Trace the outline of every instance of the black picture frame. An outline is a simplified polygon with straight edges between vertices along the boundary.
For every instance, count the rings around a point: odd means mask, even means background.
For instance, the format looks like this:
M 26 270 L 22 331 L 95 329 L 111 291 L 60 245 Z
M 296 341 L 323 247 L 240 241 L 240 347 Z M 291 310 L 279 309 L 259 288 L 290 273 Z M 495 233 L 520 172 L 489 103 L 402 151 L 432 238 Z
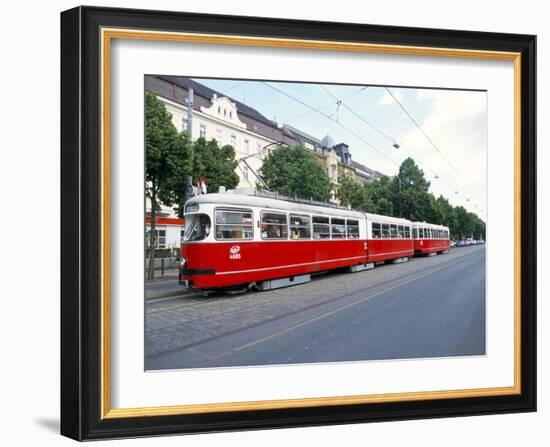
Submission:
M 82 440 L 192 433 L 307 426 L 536 411 L 536 36 L 527 35 L 324 22 L 92 7 L 78 7 L 61 13 L 61 293 L 61 433 L 73 439 Z M 101 345 L 101 247 L 102 194 L 100 181 L 101 163 L 100 143 L 101 133 L 100 30 L 105 27 L 165 31 L 349 42 L 521 53 L 521 164 L 521 225 L 520 356 L 521 376 L 520 393 L 512 395 L 404 401 L 400 402 L 321 406 L 247 411 L 229 411 L 179 415 L 102 418 Z

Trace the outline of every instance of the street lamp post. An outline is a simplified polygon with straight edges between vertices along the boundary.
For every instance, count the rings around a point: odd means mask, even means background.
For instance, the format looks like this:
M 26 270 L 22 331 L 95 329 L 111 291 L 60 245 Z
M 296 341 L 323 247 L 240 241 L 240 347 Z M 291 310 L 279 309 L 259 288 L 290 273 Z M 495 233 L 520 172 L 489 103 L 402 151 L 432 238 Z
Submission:
M 402 193 L 401 180 L 398 174 L 397 178 L 399 187 L 399 216 L 401 219 L 402 215 Z

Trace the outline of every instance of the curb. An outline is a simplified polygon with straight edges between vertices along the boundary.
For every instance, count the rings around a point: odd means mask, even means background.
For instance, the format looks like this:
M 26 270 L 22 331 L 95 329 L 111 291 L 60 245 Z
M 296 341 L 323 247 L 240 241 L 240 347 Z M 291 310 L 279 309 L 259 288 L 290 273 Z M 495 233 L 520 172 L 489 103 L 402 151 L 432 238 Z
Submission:
M 155 293 L 153 294 L 147 294 L 146 292 L 145 301 L 150 300 L 169 297 L 175 297 L 188 295 L 194 292 L 190 289 L 186 289 L 188 290 L 182 289 L 184 290 L 175 290 Z

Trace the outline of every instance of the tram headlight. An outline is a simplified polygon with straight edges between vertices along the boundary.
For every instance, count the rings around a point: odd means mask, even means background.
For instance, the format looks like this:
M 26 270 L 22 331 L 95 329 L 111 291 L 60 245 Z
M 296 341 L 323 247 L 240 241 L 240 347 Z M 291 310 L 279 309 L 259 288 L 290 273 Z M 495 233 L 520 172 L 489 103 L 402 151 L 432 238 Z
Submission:
M 180 258 L 179 267 L 183 269 L 184 268 L 185 268 L 187 262 L 185 257 Z

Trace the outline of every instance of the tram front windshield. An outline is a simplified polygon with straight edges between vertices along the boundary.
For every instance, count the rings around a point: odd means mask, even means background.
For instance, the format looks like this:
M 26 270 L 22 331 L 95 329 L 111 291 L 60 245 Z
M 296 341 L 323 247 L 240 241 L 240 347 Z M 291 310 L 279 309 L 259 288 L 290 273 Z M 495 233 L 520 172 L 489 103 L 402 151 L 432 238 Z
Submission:
M 211 225 L 210 216 L 203 214 L 193 214 L 185 216 L 185 226 L 184 241 L 199 241 L 204 239 L 208 236 L 210 232 Z

